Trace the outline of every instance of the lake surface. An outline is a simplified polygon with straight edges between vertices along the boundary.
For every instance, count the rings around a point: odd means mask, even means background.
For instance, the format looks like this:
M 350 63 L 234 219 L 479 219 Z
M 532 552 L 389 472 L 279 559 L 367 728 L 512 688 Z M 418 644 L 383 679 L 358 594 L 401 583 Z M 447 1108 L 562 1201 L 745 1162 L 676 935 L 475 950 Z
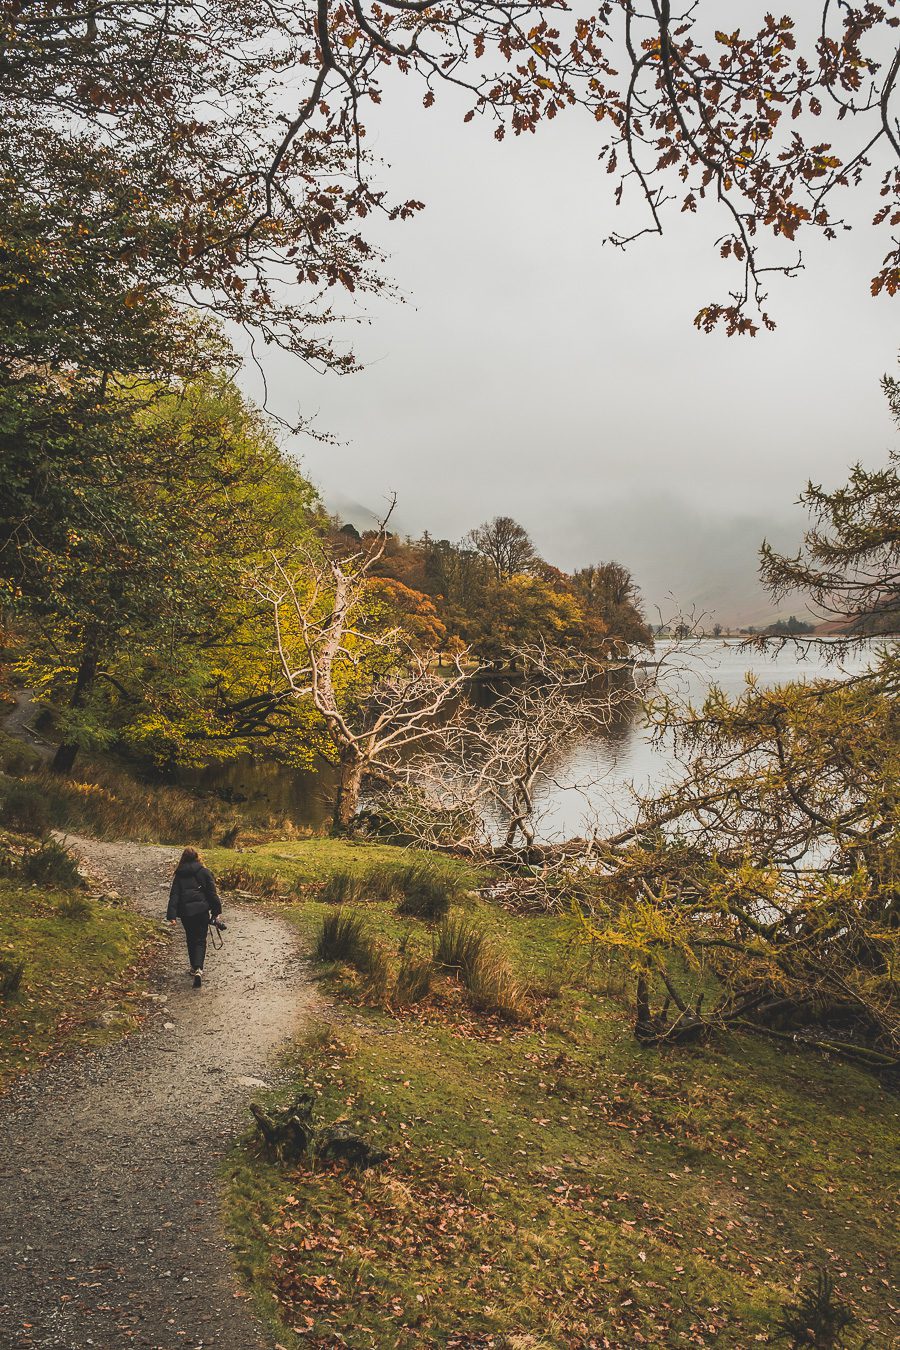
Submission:
M 634 790 L 643 795 L 659 790 L 677 774 L 677 766 L 668 747 L 655 743 L 639 709 L 603 738 L 592 738 L 568 749 L 554 765 L 555 783 L 548 786 L 541 796 L 539 837 L 548 841 L 581 835 L 594 819 L 607 834 L 625 825 L 633 816 Z M 807 651 L 790 642 L 778 652 L 748 648 L 739 640 L 702 640 L 678 651 L 659 644 L 653 660 L 660 662 L 657 684 L 660 690 L 700 706 L 711 686 L 716 685 L 729 695 L 738 696 L 746 689 L 748 676 L 753 676 L 759 687 L 770 688 L 786 683 L 861 672 L 871 663 L 875 648 L 868 645 L 846 655 L 822 642 Z
M 653 744 L 639 707 L 624 708 L 605 735 L 562 747 L 552 766 L 553 782 L 546 784 L 539 795 L 539 838 L 557 840 L 583 834 L 589 821 L 598 821 L 610 833 L 631 817 L 633 787 L 644 794 L 662 787 L 676 772 L 672 757 L 665 747 Z M 654 660 L 661 663 L 658 686 L 666 691 L 700 704 L 713 683 L 735 696 L 744 689 L 749 672 L 762 687 L 862 671 L 871 661 L 874 649 L 867 647 L 844 656 L 822 643 L 805 653 L 793 643 L 771 653 L 746 648 L 736 640 L 704 640 L 674 652 L 659 645 Z M 246 758 L 198 772 L 191 784 L 203 791 L 240 804 L 245 812 L 263 819 L 273 813 L 293 820 L 297 825 L 320 829 L 328 825 L 335 786 L 334 772 L 326 766 L 320 772 L 303 772 Z M 653 670 L 647 670 L 643 678 L 652 678 Z

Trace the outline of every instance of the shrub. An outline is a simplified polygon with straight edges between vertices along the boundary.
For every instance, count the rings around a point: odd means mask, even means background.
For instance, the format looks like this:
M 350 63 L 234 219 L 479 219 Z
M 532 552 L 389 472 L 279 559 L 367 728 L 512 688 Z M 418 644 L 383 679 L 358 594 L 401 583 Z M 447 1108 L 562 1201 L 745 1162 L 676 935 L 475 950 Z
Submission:
M 394 1003 L 398 1008 L 408 1007 L 424 1001 L 430 995 L 433 970 L 432 964 L 428 959 L 416 958 L 407 958 L 402 961 L 398 969 L 394 994 Z
M 38 752 L 32 747 L 16 739 L 4 732 L 0 732 L 0 768 L 15 778 L 41 767 L 41 758 Z
M 487 941 L 486 933 L 466 919 L 447 919 L 440 926 L 435 934 L 434 959 L 435 964 L 456 972 L 462 983 L 468 987 Z
M 73 894 L 63 898 L 57 907 L 57 912 L 60 917 L 69 921 L 85 921 L 91 916 L 91 906 L 89 900 L 82 894 Z
M 7 999 L 16 993 L 20 987 L 24 971 L 24 962 L 16 958 L 12 953 L 0 954 L 0 999 Z
M 41 837 L 48 833 L 51 823 L 51 804 L 40 783 L 33 781 L 13 780 L 2 788 L 0 799 L 0 817 L 9 828 Z
M 54 840 L 48 839 L 37 850 L 26 853 L 23 858 L 20 871 L 25 879 L 46 887 L 58 887 L 71 890 L 82 884 L 77 861 L 69 851 Z
M 278 898 L 282 881 L 278 873 L 270 869 L 253 871 L 248 868 L 237 865 L 226 869 L 219 877 L 219 888 L 230 891 L 242 891 L 259 898 Z

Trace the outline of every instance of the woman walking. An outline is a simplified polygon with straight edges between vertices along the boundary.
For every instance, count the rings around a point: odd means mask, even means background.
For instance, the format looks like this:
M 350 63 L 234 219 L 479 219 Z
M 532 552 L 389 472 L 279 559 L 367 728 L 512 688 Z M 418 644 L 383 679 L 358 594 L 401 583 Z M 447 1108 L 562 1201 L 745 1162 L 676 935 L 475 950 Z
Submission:
M 184 928 L 194 987 L 201 988 L 209 922 L 221 914 L 222 906 L 212 873 L 203 864 L 198 851 L 186 847 L 178 864 L 172 881 L 166 918 L 173 924 L 180 919 Z

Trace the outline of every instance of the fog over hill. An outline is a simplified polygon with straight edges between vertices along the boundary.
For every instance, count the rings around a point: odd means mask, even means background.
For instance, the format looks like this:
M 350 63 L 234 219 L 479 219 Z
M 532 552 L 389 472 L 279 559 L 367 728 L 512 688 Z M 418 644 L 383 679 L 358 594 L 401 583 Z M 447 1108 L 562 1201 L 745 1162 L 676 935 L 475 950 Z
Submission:
M 550 555 L 568 569 L 612 556 L 626 564 L 636 576 L 649 611 L 658 609 L 665 619 L 676 609 L 703 611 L 726 626 L 769 623 L 785 606 L 775 606 L 760 584 L 757 573 L 759 546 L 765 537 L 781 550 L 796 549 L 805 520 L 799 511 L 766 518 L 758 514 L 735 515 L 727 511 L 700 511 L 676 497 L 659 494 L 636 500 L 611 501 L 596 508 L 569 507 L 556 518 L 546 521 L 536 533 Z M 799 596 L 793 608 L 798 612 L 804 608 Z

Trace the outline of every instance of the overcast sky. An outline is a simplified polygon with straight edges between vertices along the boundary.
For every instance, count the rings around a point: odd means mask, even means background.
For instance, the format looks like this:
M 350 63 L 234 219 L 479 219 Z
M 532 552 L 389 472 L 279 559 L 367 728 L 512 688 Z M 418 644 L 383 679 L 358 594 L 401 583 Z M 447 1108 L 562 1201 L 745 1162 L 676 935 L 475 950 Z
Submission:
M 388 270 L 404 301 L 369 304 L 367 326 L 351 335 L 367 369 L 352 377 L 319 376 L 279 353 L 264 352 L 270 407 L 288 418 L 311 416 L 340 442 L 335 447 L 296 437 L 289 443 L 331 506 L 356 520 L 398 493 L 397 521 L 405 531 L 455 539 L 493 514 L 512 514 L 529 530 L 543 555 L 566 570 L 613 556 L 631 567 L 649 603 L 668 609 L 667 594 L 714 611 L 724 621 L 752 622 L 772 612 L 755 582 L 755 550 L 764 534 L 784 545 L 797 539 L 803 518 L 791 505 L 808 478 L 836 485 L 853 459 L 879 464 L 894 434 L 877 381 L 897 365 L 900 301 L 871 300 L 867 286 L 887 243 L 864 230 L 831 245 L 806 243 L 807 272 L 794 281 L 772 278 L 770 306 L 779 329 L 751 340 L 700 335 L 692 316 L 705 301 L 725 298 L 733 277 L 710 245 L 724 220 L 672 217 L 663 239 L 646 237 L 624 253 L 601 241 L 629 221 L 613 204 L 610 178 L 596 165 L 595 127 L 577 114 L 563 116 L 536 136 L 496 143 L 487 128 L 461 125 L 461 109 L 448 103 L 423 114 L 420 88 L 403 85 L 371 124 L 371 147 L 388 162 L 381 176 L 396 197 L 418 197 L 428 205 L 415 221 L 382 227 Z M 246 386 L 259 397 L 260 385 L 248 369 Z

